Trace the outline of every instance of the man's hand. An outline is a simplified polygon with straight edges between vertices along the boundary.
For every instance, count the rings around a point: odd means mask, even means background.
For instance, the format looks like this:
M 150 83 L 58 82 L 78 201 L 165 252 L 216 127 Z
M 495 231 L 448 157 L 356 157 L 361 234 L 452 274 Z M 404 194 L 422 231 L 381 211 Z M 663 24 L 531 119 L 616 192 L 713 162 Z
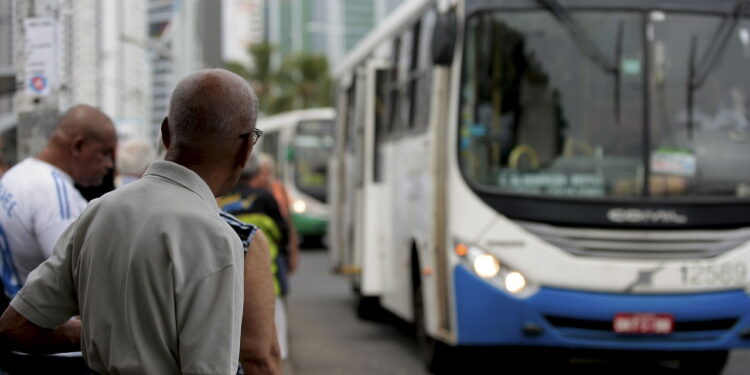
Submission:
M 11 350 L 34 354 L 47 354 L 80 351 L 81 327 L 81 321 L 77 319 L 70 320 L 61 326 L 54 330 L 42 328 L 32 323 L 10 306 L 9 306 L 0 318 L 0 350 Z

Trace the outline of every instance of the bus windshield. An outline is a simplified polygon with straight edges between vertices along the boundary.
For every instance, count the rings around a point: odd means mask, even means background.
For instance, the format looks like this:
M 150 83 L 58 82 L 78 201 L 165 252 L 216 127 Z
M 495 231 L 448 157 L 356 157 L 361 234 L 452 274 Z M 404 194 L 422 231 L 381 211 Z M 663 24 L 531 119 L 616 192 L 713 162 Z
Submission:
M 750 21 L 744 18 L 731 20 L 731 15 L 687 13 L 571 10 L 572 26 L 544 9 L 519 11 L 486 11 L 469 17 L 465 34 L 458 147 L 461 168 L 469 183 L 485 191 L 588 198 L 663 197 L 750 198 Z
M 295 184 L 300 191 L 324 203 L 327 202 L 326 196 L 327 184 L 327 161 L 334 147 L 333 130 L 333 123 L 329 120 L 309 120 L 299 122 L 296 131 L 294 144 L 295 156 Z

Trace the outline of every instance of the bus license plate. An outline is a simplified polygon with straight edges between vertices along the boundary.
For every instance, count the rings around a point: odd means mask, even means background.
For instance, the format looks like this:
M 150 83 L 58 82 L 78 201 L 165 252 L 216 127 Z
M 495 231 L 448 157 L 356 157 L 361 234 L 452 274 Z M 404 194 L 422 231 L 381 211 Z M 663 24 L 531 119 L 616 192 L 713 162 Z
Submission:
M 651 334 L 662 335 L 672 333 L 674 328 L 674 317 L 670 314 L 633 313 L 619 313 L 614 316 L 613 325 L 614 331 L 619 334 Z

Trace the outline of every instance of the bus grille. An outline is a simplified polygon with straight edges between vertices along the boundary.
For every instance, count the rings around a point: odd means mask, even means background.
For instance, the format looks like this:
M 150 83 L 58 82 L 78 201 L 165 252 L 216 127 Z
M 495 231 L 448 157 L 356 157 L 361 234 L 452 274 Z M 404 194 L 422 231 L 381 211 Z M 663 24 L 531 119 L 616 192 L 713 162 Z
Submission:
M 630 259 L 664 259 L 707 258 L 714 257 L 750 241 L 750 228 L 723 230 L 625 230 L 559 227 L 546 224 L 527 222 L 518 222 L 523 228 L 547 242 L 575 255 L 594 257 L 604 257 Z

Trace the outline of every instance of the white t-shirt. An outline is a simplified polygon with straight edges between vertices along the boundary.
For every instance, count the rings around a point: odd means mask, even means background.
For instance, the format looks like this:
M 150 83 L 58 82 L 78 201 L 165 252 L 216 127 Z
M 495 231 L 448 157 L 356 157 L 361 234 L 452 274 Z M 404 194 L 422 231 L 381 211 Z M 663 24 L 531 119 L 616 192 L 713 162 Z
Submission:
M 56 242 L 67 227 L 76 220 L 88 203 L 74 186 L 72 178 L 61 170 L 47 163 L 34 158 L 27 158 L 7 171 L 0 180 L 0 253 L 1 257 L 0 272 L 7 294 L 15 295 L 20 287 L 24 284 L 29 273 L 52 255 Z

